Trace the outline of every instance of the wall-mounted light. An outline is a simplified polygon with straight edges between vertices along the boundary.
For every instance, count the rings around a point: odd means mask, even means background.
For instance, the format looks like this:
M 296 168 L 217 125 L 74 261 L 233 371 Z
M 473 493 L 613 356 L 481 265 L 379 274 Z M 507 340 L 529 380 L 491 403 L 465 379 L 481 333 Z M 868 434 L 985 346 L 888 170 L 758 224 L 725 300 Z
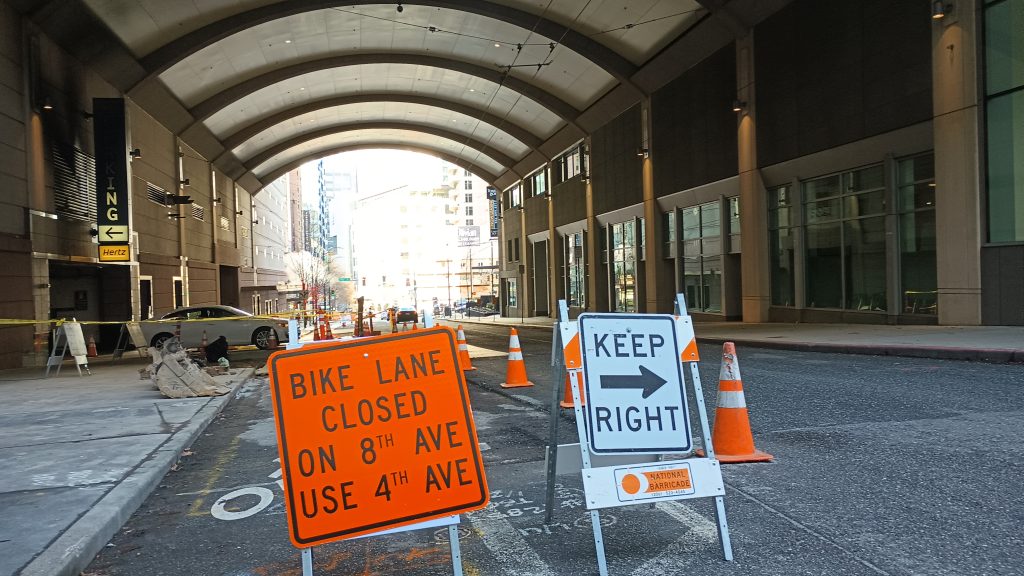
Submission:
M 746 102 L 738 99 L 734 99 L 732 106 L 732 110 L 737 113 L 743 112 L 746 108 Z
M 932 2 L 931 13 L 932 20 L 940 20 L 952 13 L 953 8 L 953 4 L 945 2 L 942 0 L 935 0 Z
M 53 110 L 54 106 L 49 96 L 43 98 L 43 100 L 40 106 L 41 109 L 47 111 Z
M 190 179 L 188 178 L 184 178 L 179 181 L 180 185 L 185 186 L 189 186 L 190 184 Z
M 129 155 L 132 159 L 137 159 L 142 157 L 142 153 L 140 149 L 138 148 L 134 148 L 130 150 Z
M 82 117 L 86 120 L 91 120 L 94 116 L 92 113 L 85 111 L 82 112 Z
M 245 213 L 241 210 L 239 210 L 234 213 L 239 216 L 240 216 L 244 214 Z
M 404 9 L 401 2 L 399 2 L 396 9 L 398 13 L 402 13 Z
M 182 219 L 186 216 L 175 213 L 170 212 L 168 213 L 167 214 L 167 218 L 170 219 Z
M 220 198 L 212 198 L 212 203 L 216 205 L 216 204 L 220 204 L 222 201 L 222 199 Z
M 649 149 L 645 147 L 639 147 L 636 149 L 636 153 L 637 157 L 642 158 L 648 158 L 649 156 Z

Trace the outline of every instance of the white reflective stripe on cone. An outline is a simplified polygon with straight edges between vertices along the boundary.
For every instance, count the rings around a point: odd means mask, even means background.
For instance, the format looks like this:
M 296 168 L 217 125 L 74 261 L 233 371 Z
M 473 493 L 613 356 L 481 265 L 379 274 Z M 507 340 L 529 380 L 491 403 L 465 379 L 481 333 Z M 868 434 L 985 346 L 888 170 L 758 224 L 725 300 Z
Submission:
M 510 348 L 519 348 L 521 347 L 519 342 L 518 335 L 514 335 L 510 337 Z
M 521 351 L 510 351 L 508 356 L 508 360 L 523 360 L 523 355 Z
M 746 408 L 744 393 L 741 391 L 719 391 L 718 395 L 717 404 L 717 408 Z
M 468 351 L 468 347 L 467 344 L 459 344 L 457 348 L 461 351 L 465 350 Z

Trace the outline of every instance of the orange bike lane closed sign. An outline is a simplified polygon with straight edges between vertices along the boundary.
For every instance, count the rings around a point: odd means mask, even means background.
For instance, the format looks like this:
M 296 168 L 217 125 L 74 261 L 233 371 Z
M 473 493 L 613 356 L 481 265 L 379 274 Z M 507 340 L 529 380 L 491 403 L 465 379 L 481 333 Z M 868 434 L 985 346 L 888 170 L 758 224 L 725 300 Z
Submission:
M 486 507 L 489 495 L 465 381 L 457 362 L 456 338 L 451 328 L 438 328 L 274 352 L 268 361 L 289 528 L 293 544 L 300 548 L 372 533 Z

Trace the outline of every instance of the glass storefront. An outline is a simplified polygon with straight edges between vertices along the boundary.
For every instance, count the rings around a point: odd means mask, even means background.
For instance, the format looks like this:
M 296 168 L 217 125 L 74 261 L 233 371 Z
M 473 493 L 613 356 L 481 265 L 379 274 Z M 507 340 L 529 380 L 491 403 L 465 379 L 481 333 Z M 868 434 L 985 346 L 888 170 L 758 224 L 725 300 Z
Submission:
M 768 189 L 768 214 L 771 305 L 776 306 L 879 312 L 889 311 L 889 302 L 900 302 L 898 313 L 935 315 L 937 306 L 934 154 L 924 154 L 804 181 L 800 185 L 800 199 L 793 195 L 793 186 L 785 185 Z M 802 277 L 803 294 L 799 301 L 796 280 Z M 887 229 L 894 229 L 897 241 L 888 241 Z M 898 272 L 898 285 L 886 272 L 891 269 Z M 887 184 L 886 173 L 891 169 L 894 173 L 893 184 Z

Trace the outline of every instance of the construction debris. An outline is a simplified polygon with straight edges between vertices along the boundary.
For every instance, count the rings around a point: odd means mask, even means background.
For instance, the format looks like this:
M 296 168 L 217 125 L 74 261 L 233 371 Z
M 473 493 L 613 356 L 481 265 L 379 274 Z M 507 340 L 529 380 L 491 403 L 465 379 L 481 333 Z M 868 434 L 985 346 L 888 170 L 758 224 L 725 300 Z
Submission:
M 191 360 L 177 338 L 170 338 L 157 348 L 151 348 L 153 359 L 151 369 L 153 381 L 162 394 L 170 398 L 181 398 L 203 396 L 216 396 L 225 394 L 230 391 L 228 387 L 218 384 L 211 375 L 201 369 L 196 363 Z

